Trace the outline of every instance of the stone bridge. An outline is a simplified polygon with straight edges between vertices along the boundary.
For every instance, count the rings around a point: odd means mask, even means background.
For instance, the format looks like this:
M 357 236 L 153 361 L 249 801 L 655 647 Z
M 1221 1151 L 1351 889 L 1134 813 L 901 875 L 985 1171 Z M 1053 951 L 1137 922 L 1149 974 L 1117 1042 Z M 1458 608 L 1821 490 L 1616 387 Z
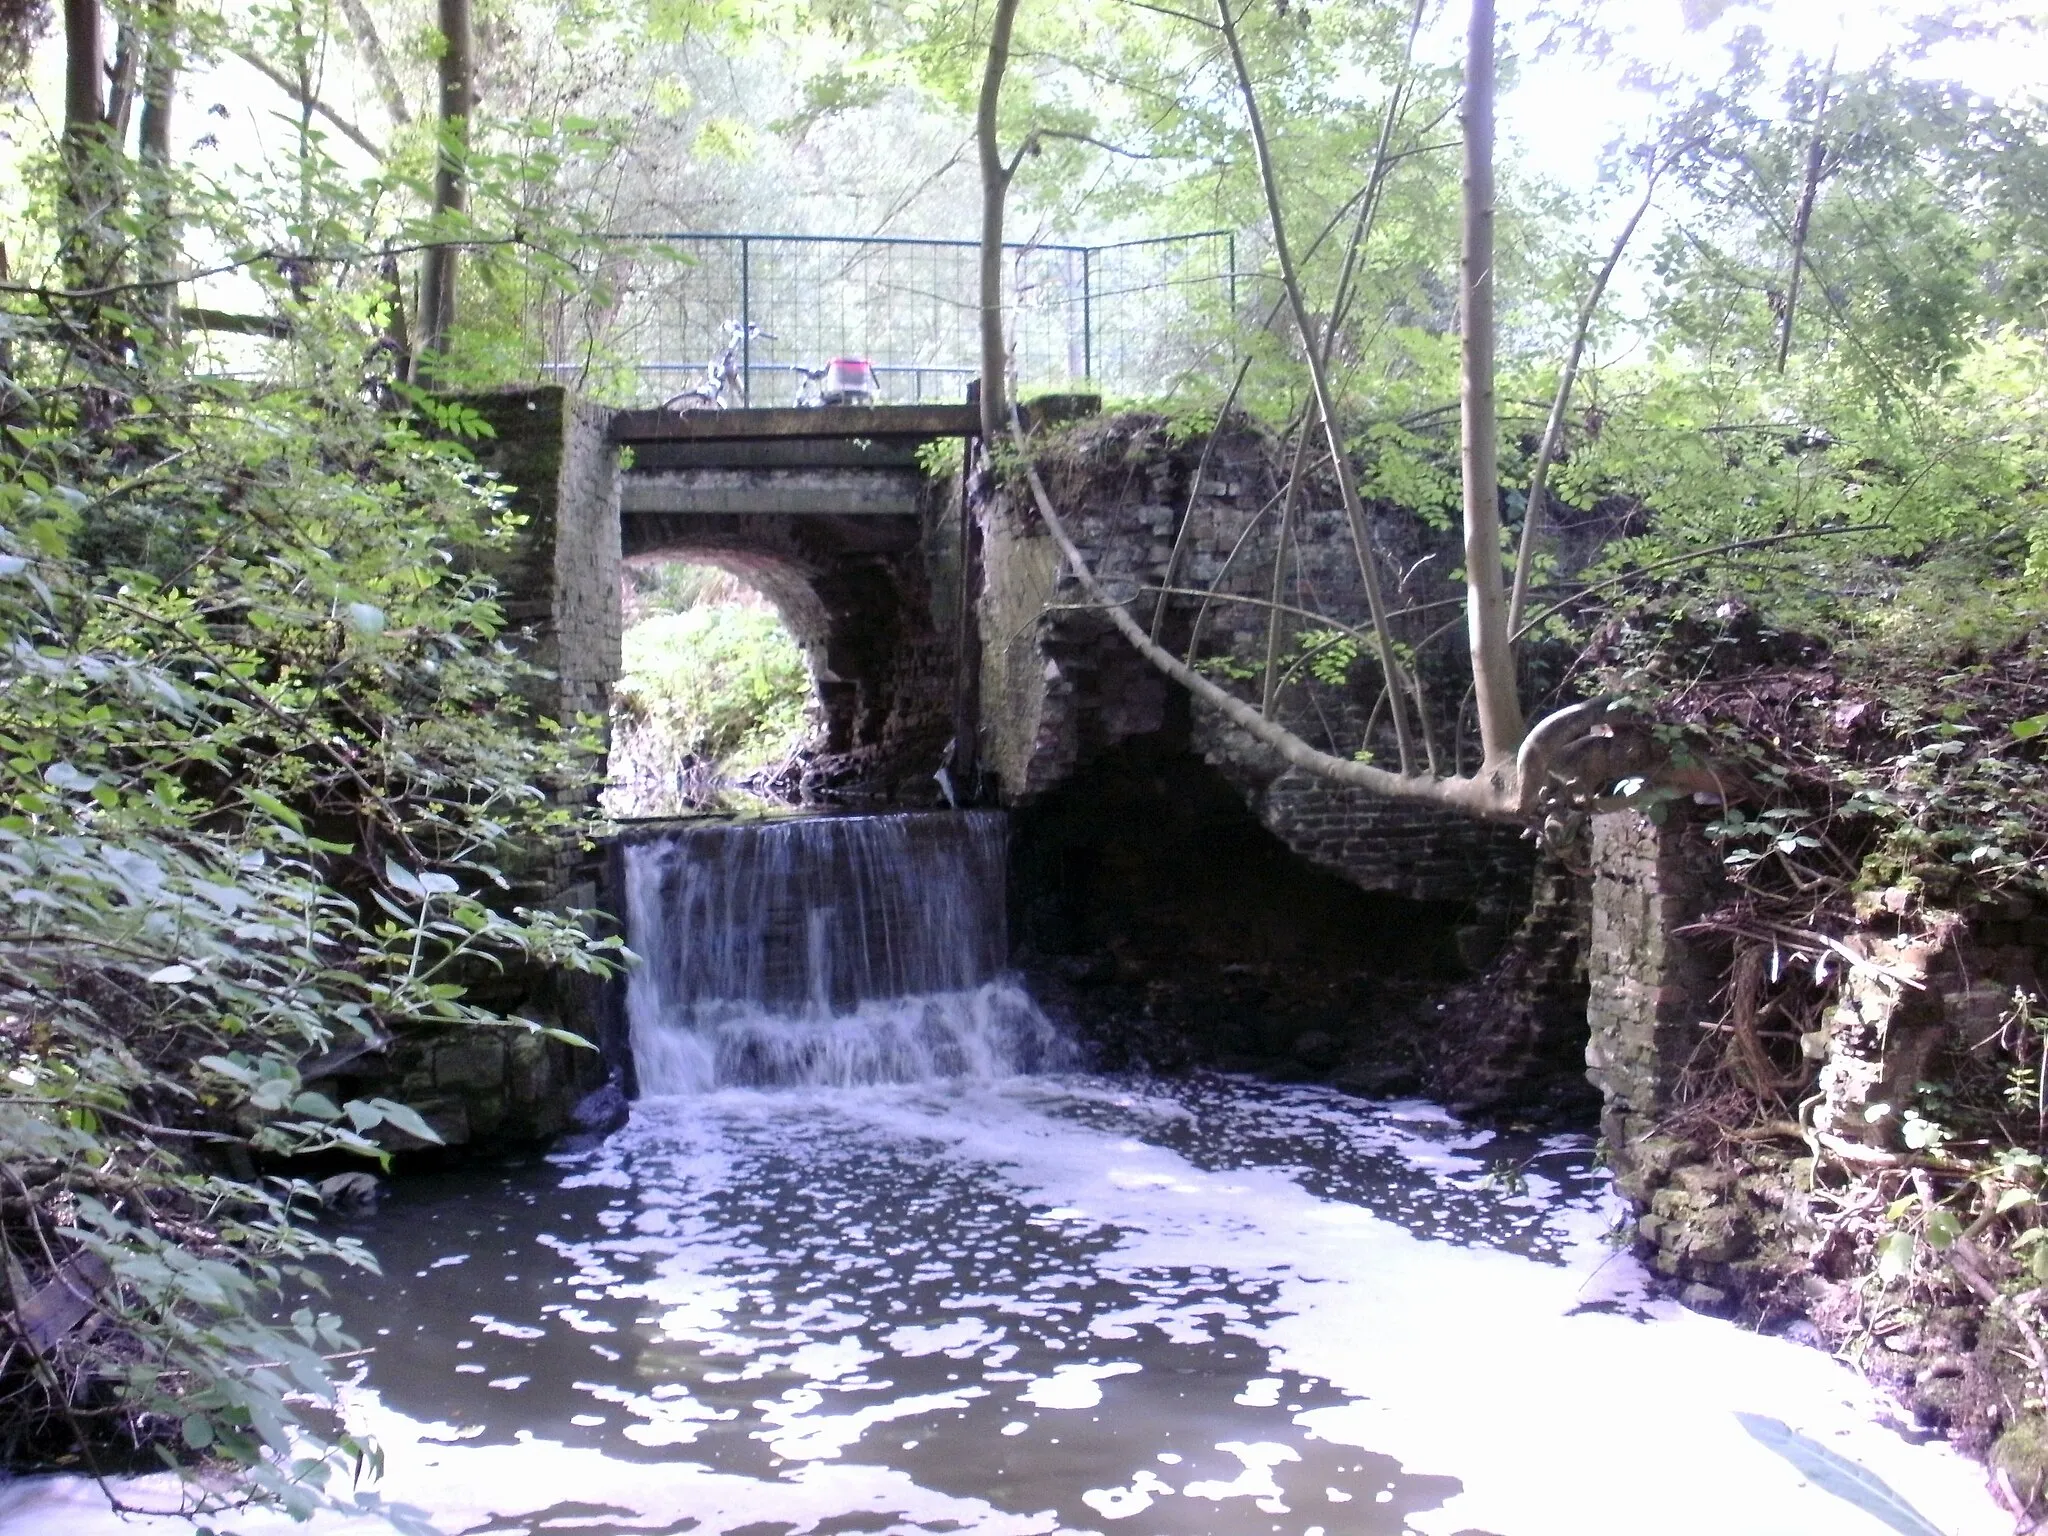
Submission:
M 945 459 L 922 451 L 975 430 L 969 407 L 902 407 L 831 411 L 609 412 L 545 389 L 472 398 L 496 431 L 478 456 L 506 480 L 525 522 L 517 549 L 493 562 L 510 611 L 556 679 L 540 703 L 554 717 L 605 713 L 620 666 L 622 568 L 629 562 L 686 558 L 732 570 L 770 597 L 809 656 L 826 724 L 804 786 L 820 804 L 872 808 L 935 805 L 946 752 L 964 789 L 1013 808 L 1013 947 L 1055 1009 L 1096 1018 L 1139 1059 L 1165 1063 L 1188 1040 L 1196 1059 L 1324 1072 L 1347 1046 L 1335 1037 L 1484 970 L 1501 954 L 1550 977 L 1550 1014 L 1502 1017 L 1481 1093 L 1517 1093 L 1519 1083 L 1583 1083 L 1588 974 L 1603 994 L 1591 1051 L 1611 1111 L 1653 1114 L 1702 1008 L 1675 923 L 1706 900 L 1711 882 L 1667 849 L 1678 829 L 1596 837 L 1591 884 L 1554 869 L 1532 889 L 1534 850 L 1519 834 L 1422 807 L 1398 805 L 1291 772 L 1150 672 L 1085 602 L 1030 506 L 992 483 L 926 468 Z M 1270 444 L 1248 425 L 1231 428 L 1206 457 L 1153 419 L 1077 424 L 1060 439 L 1047 470 L 1090 563 L 1110 582 L 1216 588 L 1220 603 L 1169 602 L 1162 638 L 1233 676 L 1262 654 L 1274 551 Z M 1322 613 L 1362 613 L 1348 530 L 1335 494 L 1312 493 L 1285 535 L 1292 593 Z M 1282 696 L 1280 718 L 1332 751 L 1372 742 L 1377 715 L 1367 694 L 1299 686 Z M 1450 571 L 1413 518 L 1388 517 L 1386 553 L 1424 609 L 1454 599 Z M 595 905 L 596 871 L 564 864 L 552 882 L 561 898 Z M 1393 1075 L 1358 1082 L 1371 1092 L 1446 1091 L 1444 1083 Z M 1458 752 L 1458 720 L 1438 722 L 1447 757 Z
M 929 804 L 938 797 L 934 773 L 956 727 L 961 695 L 957 561 L 958 496 L 924 471 L 920 451 L 973 432 L 977 413 L 965 406 L 888 406 L 832 410 L 768 409 L 696 412 L 622 411 L 610 418 L 605 434 L 619 455 L 616 490 L 621 561 L 628 563 L 685 559 L 733 571 L 770 599 L 808 658 L 825 724 L 805 782 L 810 796 L 854 804 Z

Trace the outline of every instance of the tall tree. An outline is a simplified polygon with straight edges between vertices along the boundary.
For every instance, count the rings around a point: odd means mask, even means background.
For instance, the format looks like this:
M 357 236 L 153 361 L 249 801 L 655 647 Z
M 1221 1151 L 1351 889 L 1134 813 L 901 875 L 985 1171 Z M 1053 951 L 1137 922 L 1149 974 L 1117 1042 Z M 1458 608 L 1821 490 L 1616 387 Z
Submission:
M 438 145 L 432 207 L 434 239 L 425 256 L 420 307 L 420 348 L 422 369 L 447 352 L 456 321 L 459 245 L 452 227 L 467 208 L 470 120 L 473 108 L 473 38 L 470 0 L 439 0 L 440 53 L 436 64 L 439 84 Z
M 94 228 L 101 218 L 106 174 L 104 98 L 104 46 L 100 0 L 64 0 L 65 100 L 61 151 L 63 160 L 66 204 L 63 237 L 66 282 L 74 288 L 91 288 L 103 278 L 95 254 Z
M 999 140 L 1000 105 L 1019 0 L 997 0 L 976 117 L 976 137 L 983 197 L 979 255 L 980 339 L 981 371 L 979 400 L 984 443 L 999 442 L 1007 422 L 1007 356 L 1002 298 L 1005 210 L 1009 188 L 1022 154 L 1005 162 Z
M 142 73 L 142 106 L 139 132 L 142 227 L 138 276 L 142 284 L 139 306 L 159 333 L 167 327 L 175 311 L 175 287 L 170 286 L 178 243 L 170 182 L 172 173 L 171 125 L 178 70 L 175 0 L 153 0 L 148 22 Z
M 1461 468 L 1468 623 L 1474 694 L 1482 747 L 1482 776 L 1498 776 L 1503 786 L 1512 780 L 1512 759 L 1524 736 L 1503 593 L 1499 508 L 1498 429 L 1495 399 L 1494 242 L 1495 41 L 1496 27 L 1494 0 L 1473 0 L 1469 20 L 1463 105 L 1463 229 L 1461 267 Z

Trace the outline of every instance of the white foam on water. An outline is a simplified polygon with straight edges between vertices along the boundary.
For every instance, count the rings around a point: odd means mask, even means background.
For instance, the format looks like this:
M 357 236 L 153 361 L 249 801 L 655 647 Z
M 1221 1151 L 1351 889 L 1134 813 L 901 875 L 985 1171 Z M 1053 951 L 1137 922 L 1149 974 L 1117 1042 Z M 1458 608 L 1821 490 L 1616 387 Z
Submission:
M 1563 1212 L 1569 1262 L 1554 1266 L 1505 1252 L 1424 1240 L 1351 1204 L 1314 1197 L 1279 1169 L 1201 1170 L 1174 1153 L 1127 1137 L 1081 1131 L 1044 1113 L 1058 1101 L 1052 1085 L 1020 1085 L 1012 1091 L 965 1089 L 938 1105 L 910 1093 L 849 1102 L 849 1112 L 882 1133 L 948 1140 L 961 1156 L 997 1164 L 1039 1199 L 1085 1216 L 1118 1238 L 1096 1264 L 1106 1275 L 1216 1266 L 1275 1285 L 1274 1318 L 1248 1330 L 1271 1350 L 1271 1366 L 1332 1382 L 1356 1401 L 1302 1412 L 1295 1421 L 1313 1436 L 1394 1456 L 1408 1471 L 1456 1476 L 1465 1486 L 1439 1508 L 1407 1517 L 1424 1536 L 1478 1529 L 1506 1536 L 1587 1536 L 1593 1532 L 1765 1536 L 1874 1536 L 1874 1518 L 1812 1484 L 1742 1430 L 1737 1412 L 1767 1414 L 1875 1472 L 1938 1527 L 1957 1536 L 2008 1536 L 2012 1524 L 1985 1492 L 1983 1471 L 1943 1444 L 1912 1444 L 1879 1422 L 1887 1408 L 1875 1389 L 1822 1353 L 1656 1301 L 1618 1312 L 1588 1309 L 1588 1302 L 1639 1295 L 1644 1279 L 1636 1264 L 1602 1244 L 1594 1211 Z
M 370 1391 L 351 1397 L 350 1421 L 384 1447 L 387 1472 L 376 1490 L 384 1503 L 428 1512 L 443 1533 L 488 1529 L 495 1536 L 545 1536 L 561 1527 L 611 1529 L 665 1536 L 685 1514 L 707 1533 L 767 1524 L 788 1527 L 784 1536 L 847 1530 L 847 1516 L 867 1517 L 856 1528 L 869 1531 L 946 1530 L 978 1536 L 1080 1536 L 1049 1513 L 1010 1514 L 982 1500 L 938 1494 L 891 1467 L 813 1460 L 770 1483 L 675 1461 L 629 1461 L 528 1436 L 513 1445 L 452 1445 L 433 1439 L 435 1431 L 460 1433 L 393 1413 Z M 116 1516 L 96 1484 L 83 1478 L 53 1476 L 0 1485 L 0 1529 L 64 1536 L 116 1536 L 193 1531 L 193 1523 L 172 1517 Z M 322 1536 L 391 1536 L 392 1526 L 378 1513 L 324 1513 L 304 1526 L 274 1512 L 253 1511 L 203 1522 L 249 1536 L 318 1532 Z M 122 1493 L 142 1508 L 176 1501 L 175 1480 L 163 1475 L 125 1483 Z
M 1289 1513 L 1282 1499 L 1283 1491 L 1273 1477 L 1274 1467 L 1301 1460 L 1300 1452 L 1290 1445 L 1276 1442 L 1253 1442 L 1223 1441 L 1216 1448 L 1234 1456 L 1244 1468 L 1234 1480 L 1200 1480 L 1187 1484 L 1181 1491 L 1183 1496 L 1218 1501 L 1241 1497 L 1253 1499 L 1258 1508 L 1269 1513 Z
M 1457 1479 L 1437 1503 L 1404 1516 L 1416 1536 L 1879 1536 L 1874 1518 L 1813 1484 L 1741 1429 L 1736 1413 L 1766 1414 L 1875 1473 L 1949 1536 L 2004 1536 L 2012 1527 L 1984 1491 L 1982 1471 L 1940 1444 L 1913 1445 L 1880 1424 L 1877 1394 L 1825 1355 L 1645 1298 L 1645 1276 L 1600 1240 L 1617 1207 L 1603 1185 L 1574 1175 L 1502 1200 L 1551 1202 L 1534 1216 L 1558 1262 L 1417 1232 L 1352 1200 L 1316 1194 L 1301 1167 L 1201 1165 L 1145 1138 L 1209 1128 L 1237 1105 L 1258 1126 L 1333 1135 L 1411 1170 L 1420 1203 L 1479 1199 L 1488 1141 L 1417 1105 L 1390 1114 L 1319 1092 L 1256 1087 L 1145 1091 L 1090 1082 L 1019 1081 L 862 1090 L 725 1091 L 636 1109 L 635 1124 L 561 1182 L 589 1191 L 635 1191 L 640 1208 L 606 1230 L 550 1235 L 583 1304 L 637 1307 L 654 1344 L 689 1345 L 707 1383 L 763 1378 L 765 1395 L 746 1409 L 713 1408 L 681 1381 L 580 1382 L 608 1435 L 706 1460 L 710 1433 L 743 1433 L 785 1461 L 775 1476 L 751 1477 L 677 1459 L 636 1462 L 527 1435 L 517 1445 L 471 1443 L 472 1427 L 409 1420 L 368 1391 L 353 1395 L 350 1422 L 385 1445 L 384 1498 L 427 1508 L 442 1530 L 540 1535 L 571 1500 L 609 1511 L 574 1521 L 654 1532 L 688 1516 L 706 1536 L 759 1523 L 900 1532 L 928 1526 L 999 1536 L 1053 1536 L 1068 1529 L 1056 1516 L 929 1488 L 887 1459 L 977 1408 L 995 1442 L 1029 1458 L 1049 1433 L 1082 1448 L 1120 1379 L 1153 1380 L 1117 1343 L 1152 1337 L 1245 1351 L 1237 1413 L 1262 1415 L 1256 1433 L 1229 1437 L 1197 1416 L 1073 1488 L 1097 1528 L 1133 1531 L 1199 1503 L 1204 1531 L 1301 1535 L 1314 1519 L 1340 1534 L 1360 1509 L 1391 1531 L 1388 1490 L 1326 1488 L 1330 1446 L 1391 1456 L 1405 1478 Z M 911 1147 L 931 1170 L 963 1170 L 1027 1203 L 1033 1225 L 1083 1245 L 1088 1273 L 1037 1272 L 1008 1289 L 963 1275 L 932 1312 L 892 1319 L 884 1293 L 847 1286 L 767 1315 L 746 1313 L 748 1292 L 784 1241 L 713 1228 L 685 1196 L 742 1176 L 747 1146 L 784 1148 L 801 1182 L 806 1148 L 827 1142 L 872 1156 Z M 174 1522 L 119 1523 L 90 1482 L 56 1477 L 0 1487 L 0 1523 L 14 1536 L 105 1536 Z M 1102 1339 L 1104 1356 L 1007 1371 L 1006 1317 L 1061 1319 L 1067 1348 Z M 882 1373 L 927 1358 L 980 1378 L 906 1392 Z M 1177 1093 L 1208 1107 L 1198 1126 L 1147 1101 Z M 938 1230 L 922 1250 L 934 1260 L 981 1239 Z M 247 1536 L 304 1528 L 258 1514 L 232 1521 Z M 374 1529 L 368 1517 L 322 1515 L 318 1535 Z M 539 1315 L 572 1336 L 579 1321 L 564 1310 Z M 839 1252 L 866 1240 L 850 1223 Z M 483 1392 L 510 1408 L 528 1395 Z
M 1111 1362 L 1106 1364 L 1064 1364 L 1055 1367 L 1051 1375 L 1036 1378 L 1018 1395 L 1019 1400 L 1050 1410 L 1075 1411 L 1099 1406 L 1103 1397 L 1100 1381 L 1141 1371 L 1143 1366 L 1134 1362 Z

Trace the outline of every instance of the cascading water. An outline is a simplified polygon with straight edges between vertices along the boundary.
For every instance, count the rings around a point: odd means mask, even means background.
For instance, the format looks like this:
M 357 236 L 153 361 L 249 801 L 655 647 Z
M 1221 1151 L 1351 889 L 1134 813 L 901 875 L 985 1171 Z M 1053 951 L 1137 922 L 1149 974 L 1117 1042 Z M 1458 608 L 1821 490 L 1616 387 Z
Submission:
M 766 824 L 694 827 L 630 844 L 624 850 L 629 940 L 643 961 L 627 984 L 630 1031 L 641 1092 L 654 1096 L 694 1093 L 724 1086 L 849 1085 L 957 1077 L 997 1077 L 1070 1065 L 1072 1049 L 1021 988 L 1005 978 L 1005 820 L 999 811 L 794 819 Z

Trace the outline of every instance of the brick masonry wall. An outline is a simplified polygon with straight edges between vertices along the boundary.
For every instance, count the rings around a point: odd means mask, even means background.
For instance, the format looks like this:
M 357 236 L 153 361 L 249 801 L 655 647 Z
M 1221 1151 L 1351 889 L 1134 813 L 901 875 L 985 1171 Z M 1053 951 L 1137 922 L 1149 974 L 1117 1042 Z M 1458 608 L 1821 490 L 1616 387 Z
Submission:
M 1149 617 L 1154 599 L 1139 588 L 1216 589 L 1216 600 L 1172 597 L 1160 625 L 1163 644 L 1195 653 L 1251 697 L 1264 666 L 1270 608 L 1229 598 L 1271 599 L 1277 530 L 1272 442 L 1248 430 L 1232 430 L 1212 450 L 1198 493 L 1187 494 L 1202 444 L 1169 445 L 1159 424 L 1146 418 L 1120 418 L 1085 425 L 1063 444 L 1046 472 L 1070 532 L 1102 582 L 1118 597 L 1139 593 L 1136 613 Z M 1174 690 L 1088 604 L 1024 493 L 983 480 L 969 485 L 983 537 L 981 753 L 1009 803 L 1024 803 L 1060 784 L 1105 747 L 1162 729 Z M 1400 805 L 1293 770 L 1214 712 L 1195 706 L 1193 746 L 1229 778 L 1267 827 L 1303 856 L 1364 888 L 1424 900 L 1475 901 L 1505 910 L 1526 901 L 1534 856 L 1519 833 L 1431 807 Z M 1282 601 L 1351 623 L 1364 622 L 1363 591 L 1347 518 L 1326 487 L 1294 513 Z M 1383 762 L 1393 760 L 1390 730 L 1373 716 L 1375 686 L 1337 687 L 1309 682 L 1298 667 L 1279 695 L 1278 719 L 1319 748 L 1348 755 L 1368 745 Z M 1407 518 L 1385 518 L 1383 555 L 1391 568 L 1410 572 L 1403 598 L 1426 602 L 1439 598 L 1429 546 L 1433 535 Z M 1304 621 L 1288 617 L 1280 642 L 1291 654 Z M 1462 668 L 1462 655 L 1451 650 L 1446 665 Z

